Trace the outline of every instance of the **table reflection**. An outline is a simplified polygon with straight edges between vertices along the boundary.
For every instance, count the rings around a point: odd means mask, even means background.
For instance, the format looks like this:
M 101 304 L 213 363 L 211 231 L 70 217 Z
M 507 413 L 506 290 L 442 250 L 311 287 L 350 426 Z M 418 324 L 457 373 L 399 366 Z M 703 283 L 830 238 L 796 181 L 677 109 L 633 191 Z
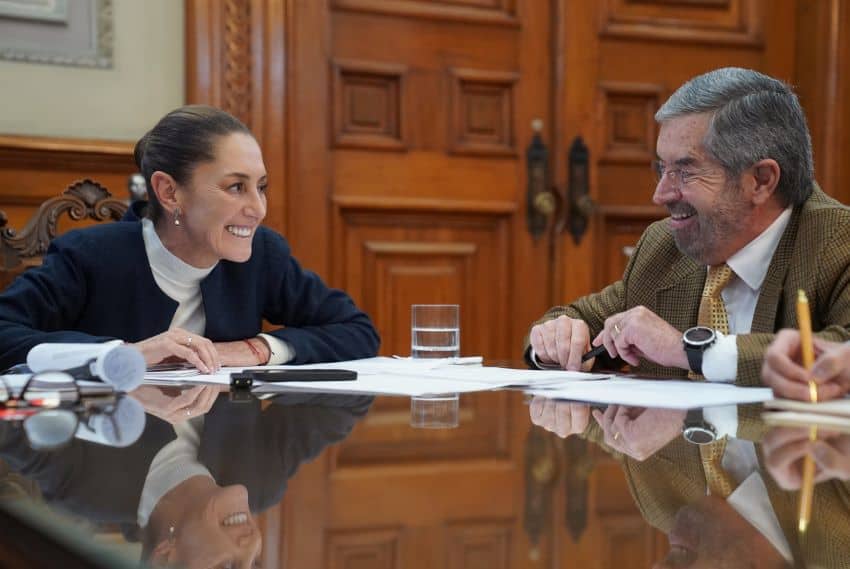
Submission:
M 705 409 L 705 416 L 733 416 L 732 433 L 719 433 L 722 446 L 716 462 L 729 483 L 725 493 L 715 481 L 720 472 L 711 466 L 705 452 L 711 445 L 697 445 L 682 437 L 685 410 L 638 408 L 614 405 L 598 408 L 579 403 L 535 397 L 529 408 L 532 422 L 562 437 L 577 436 L 592 442 L 620 462 L 635 503 L 644 519 L 667 535 L 670 549 L 656 567 L 850 567 L 850 480 L 850 435 L 821 429 L 817 442 L 809 442 L 809 427 L 768 427 L 762 419 L 762 405 L 744 405 Z M 814 455 L 817 468 L 811 524 L 803 535 L 798 530 L 798 506 L 803 458 L 808 451 Z
M 17 481 L 29 482 L 49 507 L 99 527 L 118 527 L 126 539 L 142 543 L 142 557 L 155 565 L 177 565 L 190 567 L 253 566 L 263 545 L 254 515 L 280 502 L 289 480 L 303 463 L 316 457 L 324 448 L 345 438 L 369 409 L 373 398 L 361 396 L 286 393 L 264 401 L 248 396 L 236 401 L 230 393 L 220 393 L 210 401 L 207 412 L 186 420 L 168 421 L 169 413 L 147 414 L 143 433 L 134 444 L 121 449 L 80 439 L 52 452 L 32 449 L 23 430 L 8 422 L 0 422 L 0 457 Z

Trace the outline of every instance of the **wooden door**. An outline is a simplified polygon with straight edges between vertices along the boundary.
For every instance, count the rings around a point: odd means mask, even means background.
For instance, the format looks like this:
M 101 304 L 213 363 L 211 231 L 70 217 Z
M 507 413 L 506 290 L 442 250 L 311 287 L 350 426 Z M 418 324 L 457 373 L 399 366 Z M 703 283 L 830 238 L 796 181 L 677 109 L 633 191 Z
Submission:
M 667 215 L 651 203 L 655 182 L 649 165 L 655 156 L 657 129 L 653 116 L 661 104 L 688 78 L 721 66 L 751 67 L 795 84 L 796 19 L 794 1 L 729 0 L 721 1 L 656 1 L 602 0 L 598 2 L 559 0 L 557 17 L 565 83 L 561 84 L 557 96 L 558 151 L 564 160 L 574 137 L 581 136 L 589 148 L 590 194 L 595 206 L 585 233 L 578 242 L 567 233 L 557 240 L 557 289 L 563 302 L 619 280 L 633 247 L 648 224 Z M 567 465 L 553 500 L 558 504 L 552 522 L 555 548 L 552 567 L 568 568 L 645 568 L 668 550 L 667 539 L 647 526 L 632 503 L 618 462 L 580 442 L 563 443 L 561 457 Z
M 551 127 L 551 3 L 507 0 L 334 0 L 294 4 L 294 34 L 313 32 L 295 40 L 293 108 L 299 147 L 291 163 L 290 192 L 296 192 L 288 233 L 300 258 L 306 248 L 312 266 L 323 267 L 331 282 L 346 289 L 373 318 L 383 338 L 381 354 L 410 354 L 410 305 L 416 303 L 458 303 L 461 307 L 461 352 L 466 355 L 480 354 L 488 358 L 519 358 L 525 329 L 549 304 L 550 238 L 532 239 L 526 227 L 526 147 L 531 140 L 533 118 Z M 523 441 L 528 429 L 527 411 L 518 394 L 492 393 L 462 396 L 458 430 L 417 430 L 409 427 L 410 400 L 382 397 L 348 440 L 300 475 L 288 497 L 283 562 L 292 567 L 516 568 L 528 566 L 530 546 L 523 530 Z M 325 211 L 328 218 L 317 223 L 306 211 Z M 308 511 L 316 516 L 306 525 L 302 515 Z

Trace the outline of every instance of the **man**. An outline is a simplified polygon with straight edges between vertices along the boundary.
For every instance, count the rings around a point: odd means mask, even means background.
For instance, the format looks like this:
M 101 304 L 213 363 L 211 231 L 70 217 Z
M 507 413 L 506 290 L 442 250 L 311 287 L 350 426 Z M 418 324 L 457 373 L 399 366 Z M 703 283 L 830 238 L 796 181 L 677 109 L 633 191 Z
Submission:
M 658 181 L 652 201 L 668 210 L 671 217 L 651 225 L 640 239 L 620 281 L 565 306 L 552 308 L 530 331 L 525 354 L 530 364 L 588 370 L 596 362 L 580 360 L 592 346 L 604 346 L 605 356 L 627 362 L 638 375 L 661 378 L 684 378 L 692 373 L 710 381 L 733 382 L 745 386 L 760 385 L 764 352 L 781 327 L 797 328 L 795 308 L 798 289 L 806 290 L 818 338 L 844 342 L 850 335 L 850 210 L 824 194 L 814 183 L 811 143 L 803 111 L 790 86 L 758 72 L 726 67 L 695 77 L 677 90 L 654 116 L 660 127 L 656 148 Z M 563 437 L 578 434 L 604 444 L 620 458 L 631 490 L 650 523 L 669 532 L 672 514 L 709 492 L 713 495 L 730 495 L 750 480 L 763 480 L 768 490 L 756 490 L 763 504 L 765 492 L 773 494 L 752 442 L 764 432 L 755 406 L 706 409 L 704 417 L 641 409 L 611 407 L 604 413 L 594 411 L 595 424 L 591 426 L 589 406 L 536 398 L 530 407 L 531 421 Z M 702 432 L 712 444 L 696 445 L 681 436 L 684 418 L 689 432 Z M 792 544 L 796 558 L 809 558 L 819 547 L 818 543 Z M 792 503 L 786 495 L 776 518 L 791 519 L 784 513 Z M 722 494 L 719 472 L 725 470 Z
M 850 210 L 824 194 L 814 182 L 811 140 L 799 100 L 787 84 L 757 72 L 738 68 L 723 68 L 695 77 L 677 90 L 654 116 L 660 127 L 656 148 L 658 181 L 652 201 L 668 210 L 670 217 L 649 226 L 638 243 L 621 280 L 566 306 L 552 308 L 531 329 L 525 355 L 533 365 L 588 370 L 595 361 L 581 362 L 581 356 L 593 346 L 605 345 L 606 356 L 630 363 L 635 373 L 651 377 L 684 377 L 692 371 L 711 381 L 734 381 L 740 385 L 759 385 L 764 351 L 780 327 L 796 327 L 795 305 L 798 288 L 807 291 L 814 325 L 819 337 L 834 340 L 850 339 Z M 728 271 L 728 282 L 719 291 L 729 334 L 710 329 L 698 318 L 708 271 Z M 585 406 L 573 405 L 560 408 L 561 422 L 549 425 L 563 435 L 583 432 L 590 416 Z

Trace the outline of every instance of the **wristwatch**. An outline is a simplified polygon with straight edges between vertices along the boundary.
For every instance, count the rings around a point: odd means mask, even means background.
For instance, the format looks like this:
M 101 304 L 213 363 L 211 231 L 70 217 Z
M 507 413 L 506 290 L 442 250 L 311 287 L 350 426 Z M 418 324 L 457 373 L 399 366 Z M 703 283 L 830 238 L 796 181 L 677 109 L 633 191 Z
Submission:
M 702 408 L 688 410 L 683 426 L 683 437 L 692 444 L 703 445 L 711 443 L 717 440 L 717 432 L 713 425 L 705 420 Z
M 713 329 L 703 326 L 696 326 L 685 331 L 683 335 L 683 345 L 691 371 L 697 374 L 702 374 L 702 364 L 704 351 L 716 341 L 717 335 Z

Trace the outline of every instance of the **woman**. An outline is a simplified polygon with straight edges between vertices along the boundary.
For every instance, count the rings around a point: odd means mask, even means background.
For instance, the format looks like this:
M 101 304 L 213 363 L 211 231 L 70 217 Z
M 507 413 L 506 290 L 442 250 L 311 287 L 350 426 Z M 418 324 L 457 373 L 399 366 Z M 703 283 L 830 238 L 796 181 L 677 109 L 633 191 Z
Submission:
M 53 241 L 41 267 L 25 272 L 0 297 L 0 366 L 6 367 L 25 361 L 28 350 L 41 342 L 101 342 L 117 339 L 137 345 L 149 365 L 166 360 L 186 360 L 206 374 L 224 366 L 319 362 L 375 356 L 380 341 L 368 317 L 343 292 L 327 287 L 315 274 L 300 267 L 282 236 L 260 225 L 266 214 L 267 175 L 259 145 L 244 124 L 222 110 L 193 104 L 167 114 L 135 145 L 135 160 L 146 181 L 149 199 L 143 219 L 138 220 L 138 207 L 127 213 L 129 222 L 113 223 L 69 232 Z M 264 319 L 279 328 L 260 334 Z

